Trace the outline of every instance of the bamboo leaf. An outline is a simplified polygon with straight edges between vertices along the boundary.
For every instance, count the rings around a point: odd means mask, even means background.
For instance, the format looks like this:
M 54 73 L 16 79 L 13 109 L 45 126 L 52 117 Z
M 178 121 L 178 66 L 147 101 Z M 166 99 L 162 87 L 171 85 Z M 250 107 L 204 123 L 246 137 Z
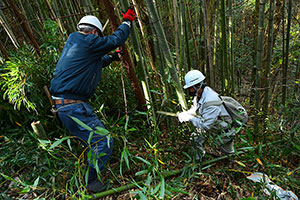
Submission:
M 186 194 L 187 195 L 191 195 L 191 194 L 185 191 L 181 190 L 180 189 L 169 186 L 167 186 L 167 189 L 174 192 L 179 193 Z
M 110 132 L 106 129 L 102 127 L 97 126 L 95 132 L 97 134 L 104 136 L 108 135 Z
M 39 181 L 39 177 L 40 178 L 39 176 L 34 182 L 35 183 L 31 186 L 36 187 L 38 185 Z
M 80 120 L 75 117 L 69 116 L 70 117 L 78 124 L 82 127 L 89 131 L 93 131 L 94 130 Z
M 146 138 L 145 140 L 147 144 L 148 144 L 151 149 L 153 149 L 153 147 L 147 140 Z
M 142 157 L 137 156 L 134 158 L 136 158 L 141 161 L 147 164 L 147 165 L 151 165 L 152 164 L 148 161 L 142 158 Z
M 0 173 L 5 179 L 12 181 L 16 183 L 18 183 L 22 185 L 22 186 L 26 186 L 27 185 L 22 182 L 17 181 L 14 179 L 2 173 Z
M 128 150 L 125 146 L 123 152 L 122 150 L 121 158 L 121 162 L 122 162 L 124 158 L 126 164 L 128 168 L 129 169 L 130 169 L 128 155 Z
M 256 160 L 262 167 L 263 165 L 263 164 L 259 158 L 256 158 Z
M 90 145 L 92 144 L 90 143 L 93 137 L 93 132 L 90 132 L 87 143 Z
M 162 175 L 161 182 L 160 196 L 161 199 L 164 199 L 165 193 L 165 181 L 163 176 Z
M 50 149 L 50 150 L 54 148 L 60 144 L 64 141 L 70 138 L 72 136 L 68 136 L 63 138 L 59 140 L 58 140 L 51 145 L 49 149 Z
M 247 167 L 246 166 L 245 164 L 241 162 L 236 160 L 235 162 L 243 167 Z
M 72 150 L 71 143 L 70 139 L 67 139 L 67 143 L 70 150 L 71 152 Z
M 138 191 L 139 197 L 140 195 L 141 200 L 148 200 L 147 196 L 145 194 L 144 195 L 142 191 Z
M 128 118 L 127 116 L 125 125 L 124 128 L 126 132 L 127 130 L 129 120 L 129 116 Z
M 155 188 L 153 191 L 153 194 L 156 194 L 159 190 L 161 186 L 161 181 Z
M 138 176 L 143 174 L 148 173 L 148 170 L 142 170 L 140 171 L 135 173 L 135 176 Z

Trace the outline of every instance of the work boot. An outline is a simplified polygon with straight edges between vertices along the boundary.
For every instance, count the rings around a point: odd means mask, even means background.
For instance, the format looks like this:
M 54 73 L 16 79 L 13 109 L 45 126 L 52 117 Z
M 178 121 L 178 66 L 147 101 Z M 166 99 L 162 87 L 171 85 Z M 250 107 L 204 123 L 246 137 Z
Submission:
M 86 188 L 89 192 L 96 193 L 100 193 L 98 192 L 105 191 L 107 188 L 108 184 L 100 181 L 97 179 L 92 180 L 94 181 L 89 181 Z
M 227 155 L 236 153 L 235 152 L 234 149 L 233 145 L 234 147 L 234 140 L 232 140 L 228 142 L 219 146 L 219 149 L 223 155 Z
M 88 176 L 88 180 L 87 187 L 86 187 L 88 191 L 94 193 L 98 193 L 105 190 L 107 188 L 108 184 L 102 181 L 101 181 L 98 179 L 96 169 L 92 167 L 91 166 L 89 172 Z
M 203 157 L 204 157 L 206 153 L 203 147 L 203 142 L 204 144 L 205 138 L 203 137 L 201 137 L 201 135 L 197 133 L 193 132 L 190 137 L 190 140 L 192 144 L 192 151 L 195 157 L 195 160 L 200 161 L 201 161 Z

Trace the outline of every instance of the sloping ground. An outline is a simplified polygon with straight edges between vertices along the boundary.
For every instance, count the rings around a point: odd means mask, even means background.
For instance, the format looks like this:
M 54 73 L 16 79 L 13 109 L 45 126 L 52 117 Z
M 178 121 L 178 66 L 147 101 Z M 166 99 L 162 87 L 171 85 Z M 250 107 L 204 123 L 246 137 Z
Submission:
M 182 140 L 178 145 L 177 150 L 172 152 L 172 159 L 167 160 L 167 164 L 166 168 L 175 170 L 182 169 L 179 173 L 166 179 L 166 184 L 178 189 L 177 191 L 171 190 L 169 195 L 164 199 L 172 199 L 176 200 L 187 199 L 201 199 L 205 200 L 226 199 L 275 199 L 275 192 L 269 196 L 263 192 L 264 187 L 263 184 L 255 183 L 246 178 L 254 172 L 261 172 L 269 176 L 274 183 L 286 190 L 290 190 L 299 196 L 300 188 L 300 173 L 299 169 L 300 163 L 300 150 L 299 146 L 294 146 L 299 142 L 299 138 L 295 138 L 293 142 L 289 139 L 284 139 L 266 144 L 257 144 L 253 150 L 245 141 L 245 131 L 238 136 L 235 146 L 239 149 L 244 149 L 245 153 L 241 153 L 231 158 L 227 158 L 217 161 L 220 157 L 216 157 L 217 152 L 213 152 L 208 143 L 205 147 L 207 151 L 212 153 L 207 154 L 202 162 L 203 166 L 198 162 L 188 157 L 188 154 L 182 153 L 190 146 Z M 134 199 L 140 196 L 136 192 L 146 188 L 140 184 L 140 190 L 133 189 L 109 196 L 99 199 Z M 147 199 L 156 199 L 159 195 L 155 194 L 153 195 L 147 195 Z M 147 158 L 150 152 L 138 153 L 142 157 Z M 162 160 L 169 155 L 168 151 L 159 156 Z M 161 181 L 151 184 L 153 190 Z M 169 144 L 166 142 L 160 141 L 160 144 Z M 144 195 L 151 192 L 144 190 Z
M 214 150 L 212 142 L 207 140 L 205 147 L 207 153 L 202 162 L 196 161 L 192 155 L 189 140 L 190 129 L 184 125 L 178 126 L 173 130 L 160 133 L 156 143 L 150 144 L 142 129 L 127 138 L 128 158 L 130 169 L 127 169 L 126 160 L 123 155 L 123 163 L 120 159 L 124 147 L 123 143 L 116 139 L 114 154 L 110 162 L 111 173 L 107 173 L 103 180 L 109 180 L 112 188 L 116 188 L 133 183 L 135 179 L 139 186 L 99 198 L 100 199 L 159 199 L 160 195 L 167 199 L 179 200 L 184 199 L 235 199 L 275 199 L 274 195 L 269 197 L 263 193 L 263 185 L 247 179 L 251 172 L 261 172 L 267 175 L 276 184 L 286 190 L 290 190 L 300 197 L 300 133 L 295 127 L 296 122 L 284 124 L 288 131 L 282 132 L 275 128 L 279 125 L 270 126 L 265 135 L 259 136 L 255 143 L 251 131 L 245 128 L 238 134 L 235 144 L 236 152 L 246 151 L 228 159 L 217 157 L 218 152 Z M 85 191 L 84 186 L 83 171 L 86 167 L 83 151 L 77 140 L 65 141 L 54 148 L 50 149 L 55 140 L 47 142 L 38 141 L 30 131 L 25 134 L 23 128 L 5 129 L 3 125 L 1 129 L 5 134 L 0 134 L 0 165 L 1 169 L 0 184 L 0 199 L 86 199 L 93 196 Z M 161 171 L 176 171 L 174 175 L 162 179 Z M 120 172 L 120 164 L 122 164 L 122 176 Z M 81 174 L 77 172 L 81 169 Z

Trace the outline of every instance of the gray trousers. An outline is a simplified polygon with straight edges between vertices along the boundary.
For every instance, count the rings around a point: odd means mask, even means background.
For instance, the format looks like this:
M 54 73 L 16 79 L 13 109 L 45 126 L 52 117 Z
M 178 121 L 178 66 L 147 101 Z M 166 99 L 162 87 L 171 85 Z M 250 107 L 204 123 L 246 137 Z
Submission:
M 212 134 L 213 136 L 214 142 L 223 155 L 233 154 L 234 152 L 234 146 L 233 148 L 234 142 L 235 132 L 236 132 L 235 128 L 231 128 L 230 130 L 224 131 L 222 129 L 221 133 L 217 134 Z M 190 140 L 192 144 L 192 148 L 197 152 L 196 157 L 197 158 L 202 157 L 205 155 L 205 151 L 203 147 L 203 145 L 205 141 L 208 136 L 207 134 L 211 134 L 203 130 L 197 130 L 197 132 L 193 132 L 190 137 Z

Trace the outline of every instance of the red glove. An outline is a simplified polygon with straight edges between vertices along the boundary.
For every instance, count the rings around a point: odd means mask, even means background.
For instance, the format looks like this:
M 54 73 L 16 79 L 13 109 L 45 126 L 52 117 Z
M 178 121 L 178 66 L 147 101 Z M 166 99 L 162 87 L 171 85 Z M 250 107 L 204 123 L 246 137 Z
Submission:
M 136 17 L 136 12 L 135 14 L 134 7 L 132 6 L 130 6 L 125 13 L 125 15 L 123 12 L 121 13 L 123 17 L 123 21 L 130 21 L 130 22 L 134 21 Z
M 108 55 L 112 58 L 113 61 L 121 61 L 120 56 L 121 54 L 121 56 L 124 55 L 123 51 L 119 50 L 116 50 L 116 51 Z

